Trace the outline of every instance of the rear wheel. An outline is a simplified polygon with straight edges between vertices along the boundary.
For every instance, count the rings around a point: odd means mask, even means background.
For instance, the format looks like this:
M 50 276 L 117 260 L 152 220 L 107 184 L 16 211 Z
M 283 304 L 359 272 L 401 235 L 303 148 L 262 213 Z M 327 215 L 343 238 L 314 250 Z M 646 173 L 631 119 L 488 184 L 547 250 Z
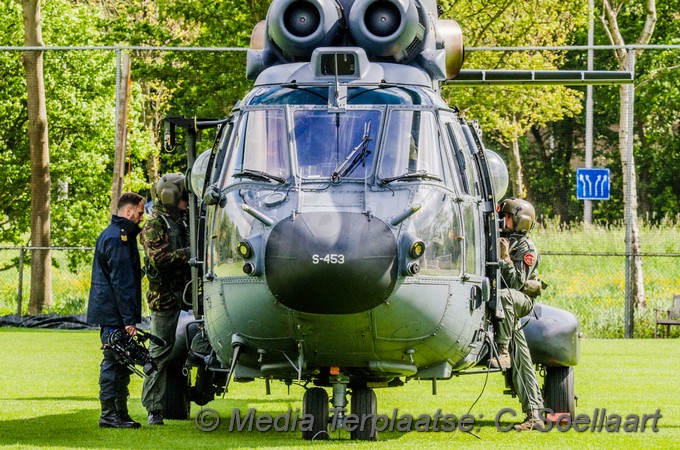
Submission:
M 574 375 L 572 367 L 547 367 L 544 383 L 544 395 L 545 407 L 550 409 L 557 413 L 568 413 L 572 419 L 575 415 Z
M 305 391 L 303 398 L 303 415 L 311 415 L 313 419 L 313 425 L 311 430 L 303 430 L 302 435 L 303 439 L 308 440 L 327 440 L 329 437 L 327 430 L 328 426 L 329 408 L 329 400 L 327 392 L 322 388 L 316 386 Z
M 168 366 L 166 373 L 166 383 L 165 394 L 163 404 L 163 417 L 169 419 L 185 420 L 190 418 L 189 382 L 189 375 L 184 375 L 181 366 Z
M 351 397 L 351 413 L 359 417 L 359 425 L 355 430 L 351 431 L 351 439 L 356 440 L 360 440 L 377 441 L 377 431 L 372 428 L 375 421 L 363 419 L 369 416 L 373 417 L 377 417 L 377 398 L 374 390 L 366 387 L 361 387 L 353 389 Z

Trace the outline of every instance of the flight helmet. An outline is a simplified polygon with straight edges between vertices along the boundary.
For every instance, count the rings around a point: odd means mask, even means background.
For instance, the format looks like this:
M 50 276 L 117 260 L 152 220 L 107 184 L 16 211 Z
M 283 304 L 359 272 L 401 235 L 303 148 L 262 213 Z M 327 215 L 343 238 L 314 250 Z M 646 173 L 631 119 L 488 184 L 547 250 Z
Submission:
M 180 173 L 170 173 L 162 176 L 156 184 L 156 193 L 158 201 L 168 208 L 173 208 L 177 207 L 181 199 L 188 200 L 188 192 L 185 186 L 185 176 Z
M 502 201 L 499 207 L 499 213 L 503 218 L 503 214 L 509 214 L 512 216 L 513 228 L 512 230 L 516 232 L 526 232 L 533 228 L 536 217 L 535 210 L 531 203 L 525 200 L 511 197 Z

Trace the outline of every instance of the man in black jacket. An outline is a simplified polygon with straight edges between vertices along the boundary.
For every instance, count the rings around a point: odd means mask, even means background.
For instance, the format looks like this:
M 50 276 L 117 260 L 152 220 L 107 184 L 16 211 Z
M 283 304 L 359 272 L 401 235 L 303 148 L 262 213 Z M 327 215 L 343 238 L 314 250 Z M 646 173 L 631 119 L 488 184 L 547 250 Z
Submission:
M 102 344 L 107 344 L 110 336 L 116 331 L 123 330 L 133 336 L 137 333 L 136 325 L 141 321 L 141 281 L 142 277 L 137 237 L 141 230 L 139 226 L 144 214 L 145 198 L 135 193 L 125 193 L 119 198 L 117 206 L 117 215 L 112 216 L 110 225 L 101 233 L 96 242 L 88 307 L 88 323 L 100 325 L 100 336 Z M 98 427 L 107 428 L 138 428 L 142 425 L 130 419 L 127 408 L 128 389 L 131 371 L 124 365 L 120 363 L 112 350 L 105 349 L 100 369 L 100 398 L 102 411 Z

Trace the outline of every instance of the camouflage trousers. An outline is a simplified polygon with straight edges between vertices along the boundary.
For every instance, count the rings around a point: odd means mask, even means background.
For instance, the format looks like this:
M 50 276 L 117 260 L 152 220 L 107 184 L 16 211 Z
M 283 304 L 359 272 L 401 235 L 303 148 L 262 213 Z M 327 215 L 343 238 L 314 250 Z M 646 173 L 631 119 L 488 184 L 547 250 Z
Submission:
M 150 377 L 144 379 L 142 394 L 142 403 L 147 411 L 163 411 L 163 402 L 166 388 L 167 370 L 168 361 L 175 341 L 175 336 L 180 310 L 176 308 L 162 311 L 151 311 L 151 333 L 165 340 L 166 346 L 162 347 L 158 346 L 151 342 L 149 346 L 150 355 L 157 364 L 158 370 L 154 371 Z

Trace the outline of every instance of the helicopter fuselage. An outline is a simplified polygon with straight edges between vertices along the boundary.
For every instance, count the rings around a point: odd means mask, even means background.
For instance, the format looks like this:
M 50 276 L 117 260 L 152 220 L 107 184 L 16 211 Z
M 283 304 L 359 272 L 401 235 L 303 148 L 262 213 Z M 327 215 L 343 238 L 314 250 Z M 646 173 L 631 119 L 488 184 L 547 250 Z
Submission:
M 208 208 L 205 279 L 203 287 L 206 326 L 213 348 L 224 362 L 231 360 L 234 339 L 244 347 L 235 376 L 311 379 L 322 383 L 332 366 L 362 381 L 387 382 L 397 377 L 445 378 L 478 362 L 488 324 L 487 304 L 497 270 L 488 262 L 497 236 L 488 167 L 481 167 L 478 130 L 460 118 L 422 79 L 417 69 L 362 61 L 361 49 L 331 49 L 314 56 L 310 65 L 327 55 L 354 54 L 364 70 L 381 74 L 380 79 L 316 75 L 303 79 L 308 69 L 301 64 L 274 84 L 266 70 L 260 77 L 263 81 L 243 100 L 221 134 L 213 177 L 220 193 L 219 204 Z M 391 74 L 398 74 L 399 80 L 384 80 Z

